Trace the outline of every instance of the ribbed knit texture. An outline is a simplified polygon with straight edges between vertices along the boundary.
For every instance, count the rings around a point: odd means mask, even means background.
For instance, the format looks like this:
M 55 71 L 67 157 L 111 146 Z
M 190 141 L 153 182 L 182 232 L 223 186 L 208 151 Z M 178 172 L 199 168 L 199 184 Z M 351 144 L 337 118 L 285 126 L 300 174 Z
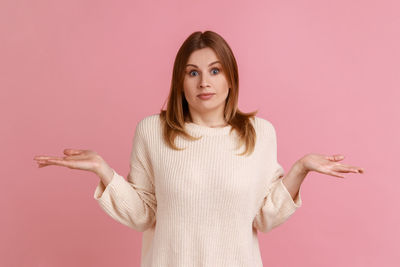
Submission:
M 282 181 L 284 170 L 277 160 L 277 150 L 276 133 L 272 124 L 267 120 L 256 116 L 251 122 L 255 128 L 257 136 L 255 150 L 250 156 L 238 156 L 244 149 L 244 145 L 235 151 L 239 139 L 235 130 L 230 134 L 231 126 L 214 128 L 186 122 L 185 127 L 192 136 L 203 136 L 201 140 L 193 141 L 187 140 L 179 136 L 175 140 L 175 145 L 186 150 L 177 151 L 170 148 L 163 142 L 161 122 L 158 113 L 146 117 L 137 124 L 133 140 L 129 173 L 126 180 L 114 170 L 113 178 L 106 188 L 101 180 L 95 190 L 94 197 L 107 214 L 117 221 L 137 231 L 143 232 L 141 267 L 263 267 L 258 242 L 257 231 L 267 232 L 286 221 L 302 204 L 300 191 L 294 201 Z

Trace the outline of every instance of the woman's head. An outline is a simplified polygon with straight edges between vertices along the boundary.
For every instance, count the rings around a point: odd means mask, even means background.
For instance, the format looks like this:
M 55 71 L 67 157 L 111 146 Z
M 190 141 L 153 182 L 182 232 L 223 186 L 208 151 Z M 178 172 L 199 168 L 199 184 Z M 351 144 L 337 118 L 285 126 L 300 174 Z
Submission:
M 191 120 L 189 105 L 193 107 L 193 111 L 199 112 L 218 107 L 221 109 L 221 99 L 223 98 L 226 104 L 222 109 L 224 118 L 227 122 L 234 116 L 237 109 L 238 95 L 238 67 L 234 56 L 229 46 L 221 36 L 212 31 L 205 31 L 204 33 L 197 31 L 188 36 L 180 48 L 175 59 L 173 70 L 170 98 L 175 98 L 176 101 L 180 100 L 182 111 L 185 119 Z M 208 92 L 208 90 L 214 92 L 219 93 L 212 97 L 211 101 L 203 101 L 196 96 L 202 92 Z M 219 66 L 221 72 L 217 73 L 213 69 L 208 67 L 208 64 L 217 60 L 220 61 Z M 187 73 L 195 67 L 186 65 L 195 62 L 199 64 L 196 72 Z M 203 81 L 199 80 L 203 77 Z
M 238 102 L 239 78 L 236 60 L 231 49 L 225 40 L 218 34 L 212 31 L 207 31 L 203 32 L 197 31 L 187 37 L 178 51 L 174 63 L 170 91 L 166 110 L 161 110 L 160 116 L 164 122 L 164 130 L 165 140 L 173 140 L 177 134 L 181 134 L 186 137 L 192 140 L 197 140 L 187 133 L 184 128 L 184 123 L 192 120 L 193 113 L 200 114 L 206 112 L 210 112 L 214 115 L 223 117 L 226 122 L 232 126 L 232 130 L 237 130 L 241 139 L 240 144 L 243 141 L 250 145 L 250 150 L 252 150 L 252 140 L 255 136 L 255 132 L 249 121 L 249 117 L 254 117 L 257 111 L 247 114 L 240 111 L 237 106 Z M 198 96 L 199 93 L 217 93 L 208 100 L 201 100 Z M 219 62 L 209 67 L 209 64 L 219 60 Z M 174 149 L 178 149 L 172 144 L 171 144 Z

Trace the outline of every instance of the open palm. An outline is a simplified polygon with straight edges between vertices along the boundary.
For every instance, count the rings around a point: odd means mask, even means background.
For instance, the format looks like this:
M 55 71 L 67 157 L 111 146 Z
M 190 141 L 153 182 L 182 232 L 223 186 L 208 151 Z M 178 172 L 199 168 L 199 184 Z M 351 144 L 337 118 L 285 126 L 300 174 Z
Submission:
M 77 169 L 89 171 L 96 173 L 100 166 L 103 160 L 97 153 L 91 150 L 66 149 L 63 151 L 66 156 L 62 157 L 46 156 L 35 156 L 34 159 L 39 164 L 38 168 L 44 167 L 50 165 L 55 165 L 67 167 L 73 169 Z
M 301 159 L 303 165 L 307 171 L 315 171 L 321 173 L 343 178 L 345 177 L 340 173 L 346 173 L 350 172 L 357 173 L 364 173 L 364 169 L 359 167 L 345 164 L 338 162 L 344 159 L 344 155 L 339 154 L 331 156 L 316 154 L 308 154 Z

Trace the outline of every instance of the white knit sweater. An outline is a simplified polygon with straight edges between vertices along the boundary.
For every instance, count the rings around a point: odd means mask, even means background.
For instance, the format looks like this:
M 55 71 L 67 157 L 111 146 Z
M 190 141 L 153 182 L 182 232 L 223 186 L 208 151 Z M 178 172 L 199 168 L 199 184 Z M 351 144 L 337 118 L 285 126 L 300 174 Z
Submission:
M 244 151 L 244 144 L 240 149 L 235 150 L 238 138 L 236 132 L 229 133 L 231 126 L 213 128 L 191 123 L 184 124 L 187 130 L 192 136 L 204 136 L 200 140 L 190 141 L 178 136 L 175 140 L 175 145 L 186 150 L 178 151 L 169 148 L 163 141 L 161 123 L 158 113 L 146 117 L 137 124 L 133 141 L 130 163 L 130 171 L 126 180 L 114 170 L 114 176 L 106 188 L 101 180 L 95 190 L 94 197 L 107 214 L 117 221 L 137 231 L 143 232 L 141 267 L 263 267 L 258 242 L 257 231 L 266 232 L 286 221 L 302 204 L 300 193 L 293 199 L 281 179 L 284 174 L 284 170 L 277 160 L 277 150 L 276 133 L 272 124 L 267 120 L 256 116 L 251 122 L 255 127 L 257 138 L 254 152 L 249 156 L 241 156 L 235 155 Z

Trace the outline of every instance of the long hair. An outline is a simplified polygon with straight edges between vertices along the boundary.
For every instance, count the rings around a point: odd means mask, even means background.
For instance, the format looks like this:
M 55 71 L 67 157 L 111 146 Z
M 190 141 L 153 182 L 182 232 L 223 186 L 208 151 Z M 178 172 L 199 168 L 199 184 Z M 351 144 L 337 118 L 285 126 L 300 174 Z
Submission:
M 200 30 L 191 34 L 183 43 L 178 51 L 174 62 L 171 85 L 168 99 L 167 110 L 160 109 L 160 115 L 163 127 L 163 138 L 167 145 L 173 149 L 178 150 L 183 150 L 175 145 L 174 140 L 179 135 L 192 141 L 200 139 L 202 136 L 198 138 L 192 136 L 185 130 L 184 126 L 185 122 L 192 122 L 187 101 L 183 93 L 183 86 L 185 71 L 185 66 L 192 52 L 207 47 L 213 49 L 221 63 L 223 70 L 229 85 L 229 92 L 225 103 L 224 114 L 225 121 L 232 126 L 231 131 L 236 130 L 239 138 L 239 147 L 246 143 L 246 148 L 240 155 L 251 154 L 254 150 L 256 139 L 256 133 L 254 128 L 250 122 L 251 117 L 253 120 L 258 110 L 248 113 L 241 112 L 238 107 L 239 83 L 238 69 L 236 60 L 231 49 L 225 40 L 218 34 L 212 31 L 205 31 L 203 34 Z

